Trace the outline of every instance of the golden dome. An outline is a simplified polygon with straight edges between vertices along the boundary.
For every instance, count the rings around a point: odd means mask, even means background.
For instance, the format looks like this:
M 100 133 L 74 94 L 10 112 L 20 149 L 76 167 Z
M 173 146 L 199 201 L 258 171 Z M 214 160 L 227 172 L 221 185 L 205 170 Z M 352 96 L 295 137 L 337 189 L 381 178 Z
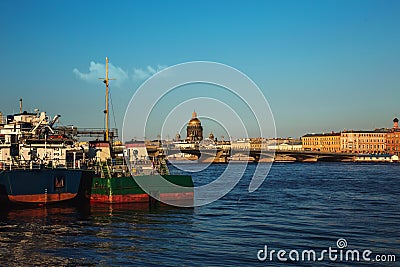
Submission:
M 201 122 L 200 121 L 197 117 L 197 113 L 194 111 L 192 114 L 192 118 L 189 122 L 188 125 L 191 126 L 201 126 Z
M 197 113 L 195 111 L 192 113 L 192 117 L 191 119 L 188 123 L 187 130 L 187 136 L 186 140 L 189 141 L 193 142 L 200 141 L 203 139 L 203 128 L 200 121 L 197 117 Z
M 201 123 L 199 119 L 197 118 L 192 118 L 189 122 L 188 124 L 191 126 L 197 126 L 201 125 Z

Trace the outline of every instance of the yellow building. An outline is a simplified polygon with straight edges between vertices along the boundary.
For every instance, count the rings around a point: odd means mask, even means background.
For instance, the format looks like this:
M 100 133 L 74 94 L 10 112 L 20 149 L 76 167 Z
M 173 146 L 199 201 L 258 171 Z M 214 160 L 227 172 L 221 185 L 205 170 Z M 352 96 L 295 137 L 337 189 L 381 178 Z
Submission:
M 307 134 L 302 137 L 302 145 L 304 150 L 318 151 L 325 152 L 340 152 L 341 148 L 341 134 L 339 133 L 321 133 L 319 134 Z
M 250 138 L 250 148 L 252 151 L 256 151 L 267 150 L 268 148 L 268 143 L 266 139 L 262 138 Z
M 350 153 L 373 154 L 380 154 L 386 152 L 386 143 L 387 131 L 378 130 L 372 131 L 356 131 L 350 130 L 352 131 L 343 131 L 341 134 L 341 151 L 345 153 Z

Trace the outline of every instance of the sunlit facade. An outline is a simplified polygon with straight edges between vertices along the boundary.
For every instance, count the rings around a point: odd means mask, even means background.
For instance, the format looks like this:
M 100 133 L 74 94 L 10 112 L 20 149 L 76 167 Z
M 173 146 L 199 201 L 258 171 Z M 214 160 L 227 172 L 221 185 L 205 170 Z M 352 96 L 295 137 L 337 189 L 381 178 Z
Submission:
M 382 130 L 368 131 L 355 131 L 343 131 L 341 134 L 341 151 L 345 153 L 350 153 L 373 154 L 381 154 L 386 152 L 386 145 L 387 131 Z
M 393 121 L 393 128 L 387 133 L 387 137 L 386 142 L 387 151 L 389 154 L 393 154 L 399 156 L 400 156 L 400 129 L 398 125 L 398 120 L 396 117 Z
M 319 134 L 308 134 L 303 136 L 302 139 L 302 148 L 305 150 L 317 151 L 326 152 L 340 152 L 341 148 L 340 144 L 341 134 L 339 133 L 321 133 Z

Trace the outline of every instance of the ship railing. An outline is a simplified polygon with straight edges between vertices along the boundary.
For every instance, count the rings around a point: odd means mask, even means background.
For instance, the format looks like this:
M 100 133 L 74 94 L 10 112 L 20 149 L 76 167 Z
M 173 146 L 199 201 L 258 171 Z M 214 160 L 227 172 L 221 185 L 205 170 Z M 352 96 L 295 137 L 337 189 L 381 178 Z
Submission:
M 73 132 L 75 136 L 76 135 L 82 137 L 101 137 L 105 136 L 106 131 L 102 128 L 80 128 L 76 129 L 76 127 Z M 110 138 L 113 138 L 118 137 L 118 129 L 114 128 L 110 128 L 109 130 L 109 134 Z
M 151 166 L 155 164 L 152 160 L 144 160 L 140 159 L 138 160 L 130 160 L 129 163 L 131 166 L 136 166 L 134 165 L 141 166 Z
M 151 166 L 157 164 L 154 161 L 146 159 L 132 159 L 127 161 L 129 162 L 126 162 L 124 158 L 116 158 L 114 159 L 110 159 L 99 161 L 101 160 L 96 160 L 95 162 L 95 166 L 99 166 L 101 164 L 105 164 L 110 167 L 108 168 L 122 167 L 120 166 L 124 167 L 128 165 L 132 166 L 135 165 L 147 166 Z
M 66 162 L 66 168 L 69 169 L 81 169 L 84 164 L 85 166 L 85 163 L 80 160 L 76 160 L 71 162 Z
M 13 169 L 13 165 L 11 161 L 0 161 L 0 170 L 9 170 Z
M 100 161 L 96 161 L 90 162 L 92 163 L 87 166 L 91 169 L 94 170 L 96 174 L 103 178 L 117 177 L 128 176 L 130 175 L 130 172 L 129 165 L 125 164 L 125 161 L 117 162 L 115 160 L 107 159 L 109 160 Z
M 3 160 L 1 161 L 0 162 L 0 170 L 12 170 L 21 169 L 25 170 L 29 169 L 32 170 L 45 168 L 60 169 L 58 168 L 73 169 L 80 169 L 86 165 L 80 161 L 82 160 L 78 160 L 74 162 L 68 162 L 65 160 L 49 161 L 47 162 L 31 160 L 27 160 L 9 161 Z
M 126 165 L 125 162 L 124 158 L 118 158 L 110 160 L 109 160 L 106 162 L 113 166 L 117 166 Z
M 43 167 L 44 165 L 37 162 L 31 161 L 19 160 L 21 161 L 0 161 L 0 170 L 11 170 L 24 169 L 22 170 L 31 169 L 39 169 Z

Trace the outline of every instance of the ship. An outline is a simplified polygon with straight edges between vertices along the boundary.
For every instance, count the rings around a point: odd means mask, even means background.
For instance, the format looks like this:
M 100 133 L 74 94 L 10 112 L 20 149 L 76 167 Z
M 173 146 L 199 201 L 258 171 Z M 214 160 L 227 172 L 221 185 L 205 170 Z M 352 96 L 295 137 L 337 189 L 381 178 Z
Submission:
M 91 203 L 107 203 L 111 204 L 116 203 L 157 203 L 162 202 L 174 205 L 185 206 L 192 206 L 194 197 L 194 187 L 191 175 L 170 175 L 165 159 L 162 155 L 150 157 L 147 151 L 148 147 L 145 141 L 136 141 L 128 142 L 123 146 L 110 139 L 109 122 L 109 108 L 108 104 L 109 90 L 108 65 L 108 58 L 106 58 L 106 74 L 104 81 L 106 86 L 105 129 L 104 140 L 89 141 L 89 150 L 88 155 L 94 162 L 93 166 L 95 173 L 93 179 L 90 199 Z M 169 182 L 167 185 L 159 179 Z M 146 191 L 142 188 L 144 184 L 146 188 Z
M 56 115 L 51 119 L 43 112 L 36 111 L 31 113 L 22 110 L 22 99 L 20 99 L 20 113 L 4 116 L 0 115 L 0 203 L 7 206 L 15 204 L 38 205 L 43 205 L 71 201 L 89 201 L 93 172 L 84 166 L 85 157 L 83 149 L 75 146 L 76 142 L 71 137 L 58 133 L 53 127 L 60 115 Z

